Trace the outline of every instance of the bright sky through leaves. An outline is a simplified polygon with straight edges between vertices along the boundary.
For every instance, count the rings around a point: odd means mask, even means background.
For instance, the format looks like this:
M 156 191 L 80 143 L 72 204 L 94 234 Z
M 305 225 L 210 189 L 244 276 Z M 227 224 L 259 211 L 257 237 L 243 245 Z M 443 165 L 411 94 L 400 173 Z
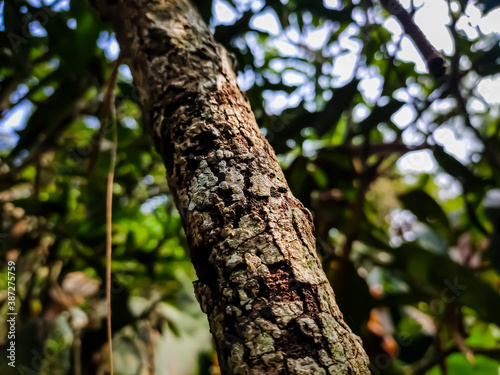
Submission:
M 253 17 L 250 24 L 253 29 L 269 33 L 275 37 L 272 42 L 283 56 L 300 56 L 301 52 L 294 44 L 299 42 L 314 50 L 322 48 L 328 38 L 332 25 L 328 23 L 324 26 L 311 30 L 304 35 L 299 35 L 298 30 L 292 25 L 283 32 L 274 10 L 270 9 Z M 442 0 L 415 1 L 416 11 L 414 19 L 431 43 L 440 51 L 448 55 L 452 54 L 454 48 L 447 26 L 450 22 L 446 2 Z M 297 106 L 302 98 L 310 96 L 313 88 L 306 84 L 306 76 L 296 72 L 283 71 L 284 84 L 300 86 L 291 94 L 270 91 L 265 93 L 266 107 L 269 113 L 279 113 L 285 108 Z M 348 82 L 353 76 L 356 61 L 360 52 L 360 44 L 350 36 L 355 33 L 348 28 L 340 37 L 339 43 L 347 52 L 336 59 L 332 69 L 337 78 L 334 86 L 340 86 Z M 471 39 L 477 38 L 477 33 L 472 26 L 478 26 L 483 33 L 500 33 L 500 8 L 492 11 L 484 17 L 476 6 L 469 4 L 466 10 L 467 17 L 462 17 L 457 24 Z M 13 131 L 23 129 L 32 107 L 30 101 L 22 101 L 4 115 L 0 123 L 0 148 L 11 147 L 18 137 Z M 386 29 L 392 33 L 394 43 L 402 37 L 400 49 L 397 55 L 401 60 L 415 63 L 417 71 L 424 72 L 427 67 L 410 39 L 402 34 L 402 29 L 395 17 L 390 17 L 383 24 Z M 468 162 L 472 153 L 477 147 L 467 135 L 458 140 L 449 128 L 436 130 L 436 140 L 461 161 Z M 265 3 L 261 1 L 238 1 L 240 11 L 236 10 L 223 0 L 215 0 L 214 5 L 214 17 L 211 27 L 221 24 L 231 24 L 240 17 L 242 12 L 251 6 L 253 10 L 261 9 Z M 429 172 L 435 169 L 434 161 L 426 151 L 417 151 L 408 154 L 400 159 L 398 166 L 405 172 Z M 483 79 L 476 88 L 486 102 L 493 106 L 500 105 L 500 77 Z M 359 88 L 369 103 L 379 97 L 383 79 L 378 73 L 367 72 L 360 83 Z M 113 35 L 102 32 L 97 45 L 105 51 L 106 57 L 112 60 L 118 58 L 119 46 Z M 393 117 L 393 121 L 403 129 L 411 122 L 416 114 L 411 106 L 405 104 Z M 423 139 L 409 128 L 404 134 L 406 144 L 417 144 Z M 252 74 L 239 73 L 239 83 L 244 90 L 254 83 Z M 249 35 L 247 42 L 257 55 L 262 54 L 264 47 Z M 35 36 L 44 36 L 45 30 L 37 23 L 32 23 L 31 28 Z M 21 84 L 11 98 L 15 102 L 22 96 L 25 86 Z M 338 9 L 341 2 L 334 0 L 324 2 L 326 6 L 333 9 Z M 129 69 L 120 69 L 121 74 L 130 79 Z M 401 3 L 408 8 L 410 4 L 410 0 L 406 0 Z M 62 9 L 68 8 L 66 3 L 58 6 Z M 362 119 L 363 111 L 356 115 Z M 459 124 L 455 124 L 455 128 L 464 128 Z M 31 0 L 32 4 L 37 5 L 37 1 Z

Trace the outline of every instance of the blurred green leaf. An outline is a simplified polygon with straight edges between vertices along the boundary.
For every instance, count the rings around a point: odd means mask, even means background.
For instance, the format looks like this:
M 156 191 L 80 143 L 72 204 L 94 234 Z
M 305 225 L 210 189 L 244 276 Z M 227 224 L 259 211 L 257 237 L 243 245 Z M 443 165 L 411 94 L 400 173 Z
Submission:
M 432 197 L 422 190 L 413 190 L 406 193 L 399 195 L 399 198 L 402 203 L 404 208 L 412 212 L 416 216 L 419 221 L 428 225 L 446 237 L 450 237 L 450 224 L 445 213 L 441 207 Z

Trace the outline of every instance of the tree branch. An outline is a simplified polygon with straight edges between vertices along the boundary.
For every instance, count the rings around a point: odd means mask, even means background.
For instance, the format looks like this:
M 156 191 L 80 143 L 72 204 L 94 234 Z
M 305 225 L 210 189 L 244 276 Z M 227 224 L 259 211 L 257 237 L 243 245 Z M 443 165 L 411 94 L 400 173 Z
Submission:
M 402 25 L 406 33 L 413 41 L 427 64 L 429 71 L 434 77 L 439 78 L 445 74 L 446 70 L 445 61 L 437 51 L 430 43 L 421 30 L 415 23 L 411 15 L 403 7 L 398 0 L 380 0 L 382 5 L 390 14 L 395 16 Z
M 152 136 L 166 166 L 168 182 L 181 217 L 189 244 L 192 261 L 199 279 L 195 284 L 195 292 L 203 310 L 207 315 L 216 346 L 222 373 L 226 375 L 260 374 L 279 375 L 307 372 L 314 374 L 369 374 L 367 358 L 359 338 L 352 333 L 342 317 L 316 251 L 311 214 L 291 193 L 273 150 L 259 129 L 248 102 L 239 88 L 224 49 L 216 42 L 197 12 L 187 0 L 173 0 L 158 2 L 143 0 L 102 0 L 95 4 L 103 16 L 110 20 L 141 96 L 145 112 L 150 114 Z

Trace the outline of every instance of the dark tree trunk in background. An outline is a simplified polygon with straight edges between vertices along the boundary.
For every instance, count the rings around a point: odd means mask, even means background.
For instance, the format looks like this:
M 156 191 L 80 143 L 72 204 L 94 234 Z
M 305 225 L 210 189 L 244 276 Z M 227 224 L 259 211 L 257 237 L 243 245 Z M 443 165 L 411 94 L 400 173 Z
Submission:
M 368 361 L 360 340 L 347 326 L 335 302 L 333 291 L 323 271 L 316 253 L 311 215 L 291 193 L 272 148 L 259 130 L 249 104 L 240 90 L 223 48 L 217 44 L 196 10 L 187 1 L 113 0 L 98 0 L 95 5 L 103 17 L 111 22 L 142 98 L 144 107 L 149 113 L 154 141 L 166 165 L 168 182 L 183 220 L 192 258 L 199 279 L 194 286 L 202 309 L 208 317 L 223 374 L 369 374 Z

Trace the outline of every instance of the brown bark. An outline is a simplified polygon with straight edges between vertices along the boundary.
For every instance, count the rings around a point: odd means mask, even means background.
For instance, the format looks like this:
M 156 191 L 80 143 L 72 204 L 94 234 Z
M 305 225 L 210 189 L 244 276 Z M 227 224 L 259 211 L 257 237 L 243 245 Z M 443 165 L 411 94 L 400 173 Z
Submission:
M 207 315 L 216 346 L 223 374 L 369 374 L 368 361 L 359 338 L 352 333 L 344 321 L 335 301 L 333 291 L 323 271 L 316 253 L 311 215 L 291 193 L 272 149 L 259 130 L 249 104 L 240 90 L 223 48 L 217 44 L 195 9 L 185 0 L 158 1 L 142 0 L 107 0 L 96 3 L 101 15 L 112 23 L 126 61 L 130 66 L 136 86 L 140 89 L 145 110 L 149 111 L 154 142 L 166 165 L 168 182 L 181 215 L 199 281 L 195 282 L 195 290 L 202 309 Z

